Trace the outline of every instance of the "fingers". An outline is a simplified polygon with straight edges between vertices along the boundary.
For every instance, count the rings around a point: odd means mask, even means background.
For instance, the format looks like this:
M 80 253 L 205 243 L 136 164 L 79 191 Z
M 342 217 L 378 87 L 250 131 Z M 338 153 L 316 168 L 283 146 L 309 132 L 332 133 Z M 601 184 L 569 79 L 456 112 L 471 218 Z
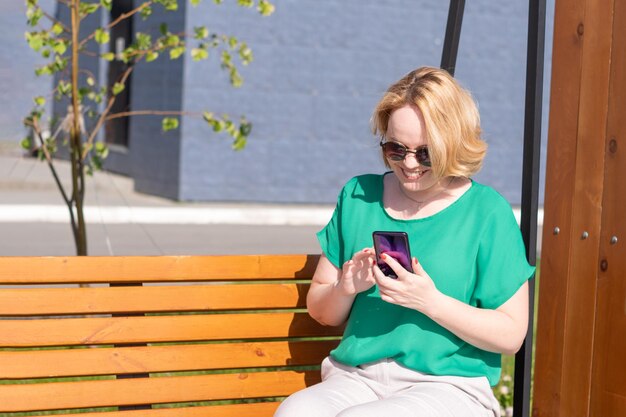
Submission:
M 386 264 L 390 266 L 397 276 L 400 277 L 402 273 L 406 273 L 407 272 L 402 266 L 394 257 L 390 256 L 387 254 L 383 254 L 382 253 L 381 258 Z

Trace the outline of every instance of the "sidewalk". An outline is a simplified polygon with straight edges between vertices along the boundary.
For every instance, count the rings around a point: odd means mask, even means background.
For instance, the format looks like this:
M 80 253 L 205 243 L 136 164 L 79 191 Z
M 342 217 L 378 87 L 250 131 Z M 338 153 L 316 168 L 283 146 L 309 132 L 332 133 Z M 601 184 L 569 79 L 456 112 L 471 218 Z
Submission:
M 90 255 L 127 255 L 198 254 L 320 253 L 315 234 L 329 219 L 334 207 L 330 205 L 282 205 L 235 203 L 184 203 L 134 192 L 131 179 L 107 172 L 97 172 L 87 181 L 85 214 L 88 226 L 88 249 Z M 4 237 L 0 241 L 0 255 L 74 255 L 74 249 L 67 209 L 46 163 L 24 155 L 17 145 L 0 142 L 0 234 Z M 69 164 L 59 160 L 57 167 L 64 182 L 69 182 Z

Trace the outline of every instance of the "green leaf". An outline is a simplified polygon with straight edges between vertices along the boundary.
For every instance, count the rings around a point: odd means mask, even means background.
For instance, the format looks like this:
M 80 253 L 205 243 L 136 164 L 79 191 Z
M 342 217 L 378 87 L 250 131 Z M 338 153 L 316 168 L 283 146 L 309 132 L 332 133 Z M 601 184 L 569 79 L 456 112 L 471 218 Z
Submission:
M 96 155 L 98 155 L 101 159 L 105 159 L 108 155 L 109 153 L 109 149 L 105 142 L 96 142 L 94 150 L 95 150 Z
M 25 137 L 20 143 L 21 147 L 26 150 L 29 151 L 30 151 L 32 146 L 32 142 L 30 138 L 29 137 Z
M 64 30 L 62 25 L 58 23 L 56 23 L 52 26 L 51 31 L 56 35 L 60 35 Z
M 82 101 L 83 97 L 87 96 L 91 91 L 88 87 L 82 87 L 78 89 L 79 99 L 80 100 Z
M 239 49 L 239 55 L 241 60 L 244 65 L 248 65 L 253 59 L 253 57 L 252 50 L 244 43 L 242 43 Z
M 35 5 L 33 5 L 28 8 L 26 14 L 28 26 L 29 25 L 33 27 L 37 25 L 40 19 L 44 16 L 43 11 L 40 6 Z
M 159 55 L 157 52 L 151 51 L 146 54 L 146 62 L 151 62 L 157 59 Z
M 105 8 L 109 11 L 113 10 L 112 9 L 112 0 L 100 0 L 100 2 L 101 6 Z
M 169 54 L 171 59 L 176 59 L 180 57 L 185 51 L 185 47 L 183 46 L 179 47 L 177 47 L 170 50 Z
M 144 50 L 149 49 L 152 45 L 152 37 L 148 34 L 137 32 L 136 35 L 136 40 L 137 46 L 140 50 Z
M 53 72 L 63 71 L 67 66 L 69 62 L 67 58 L 62 58 L 58 55 L 56 55 L 54 61 L 51 65 L 52 65 L 52 68 L 51 68 Z
M 148 6 L 145 6 L 140 12 L 140 14 L 143 20 L 145 20 L 150 16 L 152 15 L 152 11 L 153 11 L 152 7 Z
M 29 45 L 29 47 L 35 51 L 39 51 L 42 47 L 44 44 L 44 39 L 42 35 L 38 32 L 26 32 L 25 37 Z
M 65 95 L 69 95 L 71 91 L 71 84 L 68 82 L 64 80 L 60 80 L 58 84 L 58 90 L 60 94 Z
M 254 4 L 253 0 L 237 0 L 237 4 L 240 6 L 245 7 L 252 7 Z
M 58 40 L 53 42 L 52 41 L 52 45 L 53 49 L 57 54 L 62 55 L 66 52 L 67 48 L 67 46 L 66 41 L 62 40 Z
M 166 45 L 172 47 L 178 46 L 181 42 L 180 37 L 176 35 L 168 35 L 165 40 L 164 39 Z
M 260 0 L 259 4 L 257 8 L 257 9 L 262 16 L 270 16 L 275 10 L 275 6 L 268 1 L 266 0 Z
M 230 81 L 233 86 L 233 87 L 238 88 L 242 86 L 243 84 L 243 79 L 237 70 L 233 68 L 233 69 L 230 74 Z
M 215 119 L 213 113 L 204 111 L 206 112 L 203 113 L 203 117 L 206 122 L 211 123 L 215 121 Z
M 103 59 L 104 59 L 108 61 L 113 61 L 115 58 L 115 54 L 111 52 L 109 52 L 101 55 Z
M 252 124 L 249 122 L 244 118 L 242 118 L 240 122 L 240 126 L 239 130 L 242 136 L 248 137 L 251 132 L 252 128 Z
M 120 93 L 125 89 L 125 85 L 124 84 L 120 82 L 116 82 L 113 86 L 112 88 L 112 92 L 114 95 L 118 95 Z
M 160 29 L 160 33 L 164 36 L 167 35 L 168 31 L 168 27 L 166 23 L 161 23 L 159 29 Z
M 46 102 L 46 99 L 42 96 L 38 96 L 34 98 L 34 101 L 37 106 L 44 106 Z
M 239 136 L 235 138 L 235 139 L 232 146 L 233 150 L 238 151 L 243 150 L 245 147 L 247 143 L 247 138 L 242 136 Z
M 194 7 L 199 5 L 201 1 L 202 0 L 190 0 L 190 2 Z
M 165 133 L 166 132 L 170 130 L 177 129 L 179 125 L 179 122 L 177 118 L 169 117 L 164 117 L 162 121 L 162 129 Z
M 177 0 L 155 0 L 156 3 L 158 3 L 162 4 L 165 9 L 169 11 L 174 11 L 178 10 L 178 4 Z
M 49 66 L 47 65 L 35 69 L 35 73 L 37 76 L 46 75 L 51 75 L 52 73 L 52 72 Z
M 99 28 L 94 32 L 95 36 L 94 37 L 96 41 L 100 44 L 105 44 L 109 42 L 110 41 L 110 37 L 109 33 L 102 28 Z
M 100 4 L 95 3 L 91 3 L 79 2 L 79 11 L 80 15 L 85 16 L 91 14 L 92 14 L 97 11 L 100 6 Z
M 202 48 L 195 48 L 191 50 L 191 54 L 192 58 L 194 61 L 198 61 L 203 60 L 208 58 L 208 52 L 206 49 Z
M 204 26 L 199 26 L 201 27 L 194 27 L 194 34 L 195 32 L 194 38 L 198 40 L 200 40 L 208 38 L 209 34 L 209 30 Z
M 95 84 L 95 79 L 93 77 L 89 76 L 90 77 L 87 77 L 86 81 L 89 86 L 94 86 Z

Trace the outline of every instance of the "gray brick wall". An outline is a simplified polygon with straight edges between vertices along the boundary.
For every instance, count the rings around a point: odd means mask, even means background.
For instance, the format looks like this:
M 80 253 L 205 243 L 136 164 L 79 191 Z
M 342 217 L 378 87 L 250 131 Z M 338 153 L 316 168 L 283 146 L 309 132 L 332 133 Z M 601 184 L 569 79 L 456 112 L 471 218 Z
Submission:
M 52 82 L 50 77 L 36 77 L 34 73 L 35 66 L 44 65 L 44 60 L 40 58 L 39 54 L 30 49 L 25 39 L 24 34 L 28 28 L 25 15 L 26 6 L 23 1 L 0 1 L 0 66 L 0 100 L 2 104 L 2 111 L 0 111 L 0 141 L 19 142 L 26 136 L 26 130 L 21 121 L 33 107 L 33 97 L 40 95 L 49 95 L 51 90 Z M 55 0 L 40 0 L 40 3 L 48 13 L 54 14 L 55 6 Z
M 159 118 L 136 118 L 131 121 L 131 142 L 127 153 L 120 154 L 121 170 L 134 177 L 137 190 L 183 200 L 333 203 L 341 185 L 353 175 L 385 170 L 378 158 L 377 140 L 368 132 L 371 111 L 387 85 L 418 65 L 439 65 L 447 15 L 447 2 L 400 0 L 326 0 L 275 0 L 276 13 L 263 19 L 252 10 L 241 9 L 229 2 L 217 7 L 207 0 L 196 8 L 189 6 L 177 14 L 164 14 L 175 26 L 191 28 L 206 23 L 212 31 L 232 34 L 249 42 L 256 58 L 250 66 L 241 68 L 245 81 L 242 89 L 231 88 L 216 56 L 205 62 L 159 60 L 138 68 L 134 73 L 132 103 L 134 109 L 181 109 L 187 111 L 211 110 L 236 117 L 244 113 L 255 125 L 246 150 L 233 153 L 227 136 L 214 134 L 200 119 L 184 118 L 178 133 L 162 134 Z M 476 178 L 499 189 L 514 205 L 520 201 L 527 14 L 527 2 L 478 0 L 466 3 L 456 77 L 473 92 L 480 106 L 485 137 L 491 147 L 482 172 Z M 23 2 L 0 2 L 0 34 L 11 41 L 0 43 L 0 96 L 6 108 L 0 115 L 0 139 L 20 140 L 24 135 L 21 119 L 31 106 L 31 97 L 49 86 L 49 79 L 36 79 L 31 71 L 38 56 L 27 48 L 24 38 Z M 553 1 L 549 1 L 546 44 L 546 80 L 549 79 Z M 549 86 L 546 82 L 544 106 L 544 133 L 546 129 Z M 139 31 L 151 23 L 136 19 Z M 54 0 L 41 0 L 53 11 Z
M 130 175 L 135 179 L 135 189 L 141 192 L 155 194 L 174 199 L 179 198 L 181 164 L 180 151 L 181 129 L 164 133 L 161 128 L 161 117 L 151 116 L 137 116 L 130 119 L 129 134 Z M 180 110 L 183 91 L 183 69 L 184 61 L 181 59 L 173 61 L 166 57 L 161 57 L 147 64 L 138 64 L 132 74 L 131 97 L 132 110 Z M 161 22 L 167 23 L 170 31 L 174 33 L 185 32 L 185 2 L 180 2 L 179 11 L 175 13 L 160 13 L 159 18 L 146 20 L 134 19 L 135 32 L 149 33 L 155 36 L 159 33 L 159 26 Z
M 255 125 L 247 148 L 241 152 L 230 151 L 227 137 L 212 134 L 201 121 L 186 119 L 183 127 L 181 188 L 180 199 L 187 200 L 263 201 L 327 203 L 334 201 L 340 186 L 351 176 L 367 172 L 382 172 L 384 168 L 378 159 L 377 142 L 369 132 L 369 120 L 373 107 L 388 84 L 419 65 L 439 65 L 447 15 L 447 2 L 383 1 L 348 1 L 276 0 L 276 13 L 265 20 L 229 4 L 216 8 L 209 4 L 188 11 L 188 28 L 204 23 L 215 30 L 233 34 L 248 40 L 255 53 L 255 61 L 243 71 L 245 82 L 240 90 L 229 90 L 225 75 L 219 73 L 217 62 L 186 63 L 183 107 L 187 110 L 207 108 L 237 115 L 243 112 Z M 524 99 L 527 5 L 516 1 L 493 2 L 482 0 L 467 3 L 456 76 L 475 96 L 481 109 L 485 137 L 490 146 L 484 169 L 476 179 L 493 185 L 516 205 L 520 200 Z

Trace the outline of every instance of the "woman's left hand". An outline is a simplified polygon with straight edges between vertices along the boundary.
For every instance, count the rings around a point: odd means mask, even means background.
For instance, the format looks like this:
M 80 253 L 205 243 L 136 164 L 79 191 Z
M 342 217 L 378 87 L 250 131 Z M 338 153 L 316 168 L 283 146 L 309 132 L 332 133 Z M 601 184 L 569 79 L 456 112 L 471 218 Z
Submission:
M 381 297 L 384 301 L 417 310 L 429 316 L 434 311 L 437 300 L 441 294 L 437 289 L 433 281 L 423 268 L 416 258 L 412 258 L 412 265 L 414 273 L 408 271 L 392 257 L 387 255 L 382 255 L 382 260 L 388 264 L 394 271 L 399 278 L 396 279 L 385 276 L 377 265 L 374 265 L 374 274 L 379 290 Z

